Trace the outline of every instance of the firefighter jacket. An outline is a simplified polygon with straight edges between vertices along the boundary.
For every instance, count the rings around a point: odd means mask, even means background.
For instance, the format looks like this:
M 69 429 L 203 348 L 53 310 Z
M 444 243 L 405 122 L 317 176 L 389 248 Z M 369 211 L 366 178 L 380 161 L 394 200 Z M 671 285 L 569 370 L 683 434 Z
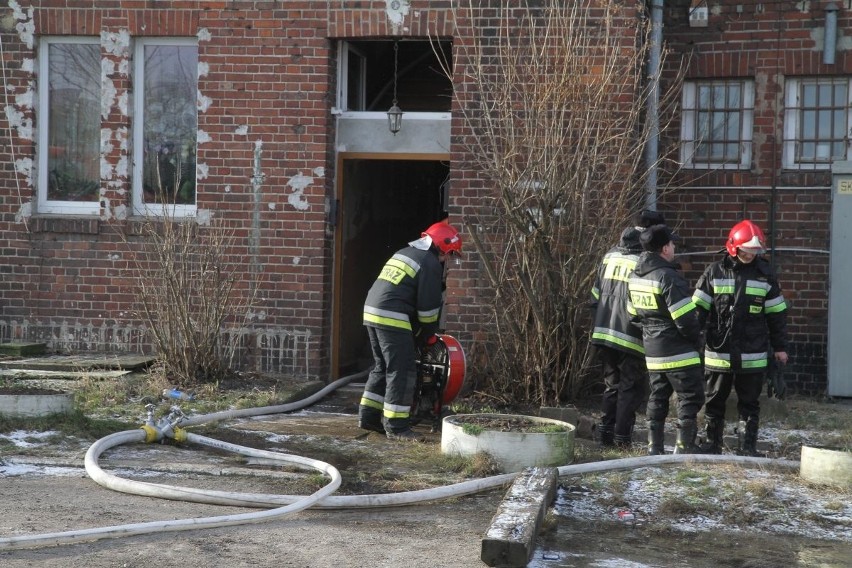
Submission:
M 628 282 L 642 250 L 639 240 L 639 230 L 630 226 L 622 232 L 620 243 L 606 253 L 598 269 L 592 293 L 591 306 L 595 309 L 594 324 L 591 341 L 595 345 L 611 348 L 639 357 L 643 357 L 645 352 L 642 342 L 642 330 L 631 322 L 632 316 L 628 311 L 629 297 Z
M 629 281 L 631 306 L 627 307 L 635 313 L 634 321 L 641 326 L 646 357 L 646 365 L 650 373 L 678 371 L 702 365 L 697 347 L 700 336 L 700 329 L 695 306 L 692 300 L 692 291 L 676 266 L 656 253 L 643 252 Z
M 769 347 L 776 351 L 787 351 L 786 318 L 787 306 L 773 271 L 768 261 L 760 257 L 747 264 L 727 254 L 725 258 L 710 265 L 699 279 L 693 298 L 698 310 L 700 323 L 706 327 L 705 354 L 705 370 L 716 372 L 740 373 L 765 372 L 769 361 Z
M 442 294 L 443 268 L 434 249 L 422 250 L 409 245 L 395 253 L 386 263 L 368 293 L 364 306 L 363 323 L 367 326 L 414 333 L 416 338 L 424 340 L 438 331 L 439 319 L 443 299 Z

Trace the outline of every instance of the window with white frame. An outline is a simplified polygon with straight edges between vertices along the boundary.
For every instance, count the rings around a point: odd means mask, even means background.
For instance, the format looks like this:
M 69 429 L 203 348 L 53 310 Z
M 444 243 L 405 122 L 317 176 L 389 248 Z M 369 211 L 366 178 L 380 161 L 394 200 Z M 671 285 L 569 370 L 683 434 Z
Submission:
M 790 169 L 829 169 L 833 160 L 846 160 L 848 153 L 848 134 L 852 129 L 852 117 L 850 113 L 850 79 L 841 77 L 823 78 L 788 78 L 785 84 L 785 107 L 783 153 L 782 159 L 783 167 Z
M 198 48 L 195 39 L 143 38 L 136 40 L 134 58 L 134 83 L 136 90 L 134 98 L 133 168 L 133 213 L 145 215 L 194 215 L 196 203 L 196 167 L 198 83 Z
M 99 214 L 100 172 L 100 150 L 101 68 L 99 39 L 88 37 L 43 37 L 39 45 L 39 63 L 37 163 L 36 211 L 42 213 Z
M 754 101 L 754 83 L 750 80 L 734 79 L 736 80 L 689 81 L 684 83 L 682 101 L 681 148 L 681 161 L 684 167 L 700 169 L 748 169 L 751 165 Z

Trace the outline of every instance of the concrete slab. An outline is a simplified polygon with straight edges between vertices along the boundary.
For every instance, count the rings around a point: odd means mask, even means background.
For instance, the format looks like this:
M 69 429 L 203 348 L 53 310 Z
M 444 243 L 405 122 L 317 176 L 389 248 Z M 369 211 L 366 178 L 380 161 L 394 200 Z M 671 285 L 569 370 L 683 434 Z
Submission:
M 4 361 L 0 361 L 0 369 L 50 370 L 55 371 L 68 371 L 81 372 L 94 369 L 133 370 L 143 369 L 151 365 L 156 361 L 156 357 L 147 355 L 129 354 L 99 353 L 101 354 L 57 355 Z
M 534 467 L 523 470 L 515 480 L 502 501 L 481 544 L 481 560 L 489 566 L 503 568 L 521 568 L 527 566 L 533 555 L 538 529 L 555 497 L 558 480 L 558 472 L 556 468 Z

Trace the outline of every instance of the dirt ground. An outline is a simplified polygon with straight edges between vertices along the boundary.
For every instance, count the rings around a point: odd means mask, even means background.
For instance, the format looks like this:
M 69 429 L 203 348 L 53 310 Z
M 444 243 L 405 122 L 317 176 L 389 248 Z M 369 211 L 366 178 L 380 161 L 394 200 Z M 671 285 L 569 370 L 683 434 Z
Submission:
M 384 509 L 308 510 L 287 518 L 231 527 L 151 534 L 29 550 L 0 551 L 0 565 L 7 567 L 142 567 L 176 565 L 188 567 L 233 566 L 324 568 L 439 567 L 485 566 L 479 559 L 481 540 L 505 491 L 498 490 L 436 503 Z M 121 493 L 97 485 L 86 474 L 82 464 L 88 445 L 71 442 L 34 455 L 3 456 L 0 465 L 27 465 L 20 475 L 0 478 L 0 501 L 3 511 L 0 521 L 0 538 L 147 522 L 244 513 L 253 510 L 157 499 Z M 99 463 L 107 471 L 145 481 L 237 492 L 289 494 L 286 476 L 263 475 L 262 469 L 202 450 L 156 445 L 123 445 L 105 453 Z M 331 435 L 356 448 L 353 459 L 398 455 L 401 445 L 373 432 L 365 436 L 354 415 L 338 413 L 333 400 L 330 405 L 316 411 L 244 420 L 229 425 L 217 438 L 240 438 L 240 432 L 258 432 L 273 439 L 272 448 L 283 452 L 292 436 L 324 437 Z M 345 462 L 328 450 L 345 478 Z M 411 474 L 403 464 L 397 473 L 401 479 Z M 431 434 L 431 444 L 439 444 L 440 434 Z
M 404 567 L 442 568 L 481 567 L 481 541 L 506 490 L 499 488 L 483 493 L 427 504 L 385 509 L 306 510 L 287 518 L 220 528 L 157 533 L 27 550 L 0 550 L 0 567 L 146 567 L 172 564 L 189 567 L 238 566 L 319 568 Z M 4 452 L 0 459 L 0 538 L 140 523 L 245 513 L 251 510 L 129 495 L 101 487 L 86 475 L 82 461 L 91 441 L 68 440 L 40 442 L 36 436 L 29 439 L 33 446 Z M 240 419 L 212 428 L 203 435 L 229 442 L 321 459 L 337 466 L 344 478 L 347 495 L 377 492 L 352 473 L 378 467 L 389 487 L 400 491 L 435 484 L 435 472 L 411 457 L 405 445 L 358 429 L 355 414 L 358 388 L 334 393 L 310 408 L 295 413 Z M 136 444 L 117 447 L 101 456 L 101 467 L 123 477 L 187 487 L 270 494 L 306 494 L 294 490 L 290 471 L 271 471 L 268 466 L 196 447 Z M 586 560 L 579 560 L 579 543 L 602 543 L 614 527 L 584 518 L 576 506 L 570 510 L 577 526 L 558 524 L 546 536 L 530 567 L 628 565 L 612 563 L 613 545 L 607 544 L 605 553 L 582 550 Z M 620 551 L 618 558 L 631 558 L 635 566 L 662 566 L 654 554 L 685 538 L 676 536 L 655 542 L 654 550 L 633 558 Z M 852 545 L 848 539 L 828 544 L 832 554 L 845 555 Z M 437 447 L 441 437 L 423 425 L 417 428 L 429 438 L 426 446 Z M 836 567 L 844 564 L 789 561 L 784 555 L 786 565 Z M 755 553 L 785 540 L 782 535 L 754 546 Z M 678 519 L 659 519 L 661 525 L 647 525 L 657 535 L 661 526 L 676 525 Z M 627 537 L 622 543 L 633 555 L 642 549 Z M 740 566 L 767 566 L 748 556 Z M 653 475 L 672 476 L 667 469 Z M 826 542 L 816 540 L 815 545 L 825 549 Z

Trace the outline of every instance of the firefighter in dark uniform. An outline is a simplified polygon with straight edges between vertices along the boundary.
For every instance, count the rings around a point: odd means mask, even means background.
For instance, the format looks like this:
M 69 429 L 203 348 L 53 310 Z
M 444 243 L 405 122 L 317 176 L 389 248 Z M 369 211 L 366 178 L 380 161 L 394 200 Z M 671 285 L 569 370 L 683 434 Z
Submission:
M 426 229 L 420 238 L 394 254 L 386 263 L 368 293 L 364 306 L 363 321 L 367 331 L 374 359 L 374 366 L 368 377 L 359 407 L 359 426 L 363 429 L 385 433 L 388 438 L 415 441 L 423 439 L 411 430 L 410 415 L 416 380 L 416 349 L 435 344 L 443 301 L 443 289 L 444 263 L 449 255 L 461 253 L 462 241 L 457 230 L 445 222 L 438 222 Z
M 722 453 L 726 404 L 733 385 L 737 394 L 739 454 L 755 456 L 759 423 L 759 400 L 769 363 L 770 346 L 779 365 L 787 364 L 786 303 L 770 263 L 759 256 L 765 252 L 765 237 L 760 228 L 749 220 L 744 220 L 733 227 L 727 240 L 725 257 L 707 267 L 697 284 L 693 299 L 698 309 L 700 323 L 707 325 L 704 356 L 706 389 L 705 424 L 706 441 L 701 447 L 702 451 L 713 454 Z
M 635 226 L 628 227 L 622 232 L 619 244 L 606 253 L 599 267 L 592 293 L 591 305 L 595 311 L 591 343 L 595 346 L 602 368 L 605 389 L 602 398 L 601 418 L 598 428 L 601 445 L 605 447 L 616 446 L 627 450 L 632 444 L 632 435 L 637 412 L 648 393 L 648 376 L 645 364 L 641 329 L 631 322 L 632 317 L 626 309 L 629 303 L 628 280 L 642 252 L 639 236 L 641 231 L 650 226 L 665 223 L 662 214 L 652 210 L 646 210 L 639 215 Z
M 641 326 L 651 390 L 646 413 L 648 420 L 648 455 L 664 454 L 664 427 L 672 392 L 676 392 L 678 421 L 675 453 L 694 453 L 698 451 L 695 441 L 697 430 L 696 416 L 704 402 L 703 377 L 700 357 L 697 347 L 700 336 L 700 328 L 692 298 L 692 291 L 674 263 L 675 253 L 674 235 L 668 226 L 654 225 L 641 233 L 640 240 L 644 250 L 629 281 L 630 308 L 635 314 L 635 320 Z

